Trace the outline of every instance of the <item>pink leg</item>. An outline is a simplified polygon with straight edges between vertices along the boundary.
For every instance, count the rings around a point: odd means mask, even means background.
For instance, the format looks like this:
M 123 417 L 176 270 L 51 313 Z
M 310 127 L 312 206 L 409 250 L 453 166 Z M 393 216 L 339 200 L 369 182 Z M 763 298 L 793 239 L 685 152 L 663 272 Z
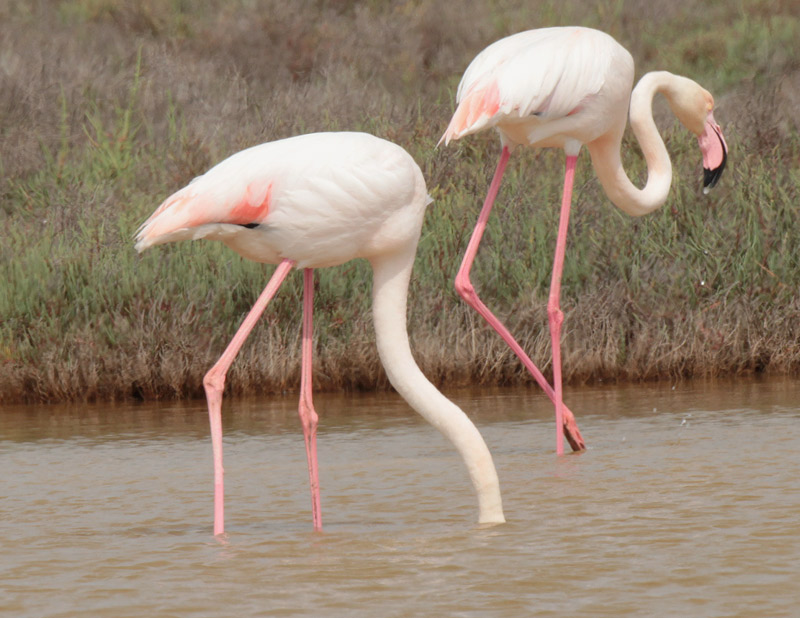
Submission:
M 561 210 L 548 305 L 548 314 L 550 326 L 552 344 L 553 366 L 557 436 L 557 452 L 563 452 L 562 436 L 563 418 L 564 407 L 563 402 L 560 337 L 564 317 L 560 307 L 560 299 L 561 279 L 565 254 L 572 190 L 577 157 L 569 155 L 566 159 L 566 168 Z
M 318 471 L 316 441 L 316 436 L 318 421 L 318 416 L 313 406 L 312 397 L 312 365 L 313 343 L 312 337 L 313 323 L 313 308 L 314 278 L 313 269 L 308 268 L 304 270 L 304 290 L 301 381 L 301 393 L 299 405 L 299 413 L 303 429 L 308 461 L 314 531 L 321 531 L 322 527 Z
M 507 147 L 503 147 L 500 159 L 483 206 L 457 275 L 455 285 L 456 289 L 469 305 L 475 309 L 503 339 L 519 358 L 551 400 L 556 403 L 555 392 L 546 379 L 503 324 L 491 312 L 478 296 L 469 278 L 469 274 L 491 211 L 510 153 Z M 562 402 L 563 426 L 572 449 L 576 451 L 585 449 L 585 445 L 572 413 Z M 563 454 L 563 444 L 559 425 L 557 429 L 557 454 Z
M 224 534 L 224 498 L 222 452 L 222 436 L 221 413 L 222 398 L 226 375 L 235 357 L 257 321 L 295 263 L 291 261 L 285 259 L 277 267 L 267 285 L 220 358 L 205 376 L 203 382 L 207 398 L 211 431 L 214 466 L 214 536 Z

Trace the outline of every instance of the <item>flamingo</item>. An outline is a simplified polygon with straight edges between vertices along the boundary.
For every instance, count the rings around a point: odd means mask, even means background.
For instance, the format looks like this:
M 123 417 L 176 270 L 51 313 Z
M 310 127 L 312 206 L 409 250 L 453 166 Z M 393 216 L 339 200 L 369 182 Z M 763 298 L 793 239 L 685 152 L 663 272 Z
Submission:
M 364 133 L 315 133 L 262 144 L 234 154 L 166 199 L 137 231 L 135 247 L 139 253 L 152 246 L 179 240 L 204 238 L 218 240 L 249 260 L 277 265 L 273 275 L 219 360 L 204 377 L 211 430 L 214 471 L 214 536 L 224 534 L 224 502 L 222 448 L 221 405 L 226 374 L 242 344 L 292 268 L 303 269 L 304 287 L 300 413 L 308 461 L 314 530 L 322 529 L 316 442 L 318 419 L 312 400 L 312 311 L 315 268 L 338 265 L 355 258 L 367 258 L 373 269 L 373 311 L 378 353 L 391 383 L 404 399 L 454 445 L 465 463 L 478 498 L 478 523 L 504 523 L 498 478 L 490 452 L 476 427 L 461 409 L 448 399 L 425 378 L 412 357 L 406 327 L 407 291 L 426 206 L 431 202 L 421 170 L 404 148 Z
M 652 101 L 656 93 L 664 95 L 677 119 L 697 137 L 702 154 L 704 173 L 704 194 L 716 185 L 725 166 L 728 150 L 721 130 L 713 118 L 714 97 L 693 80 L 664 71 L 646 73 L 632 91 L 634 64 L 630 53 L 606 33 L 584 27 L 554 27 L 521 32 L 495 42 L 478 54 L 467 67 L 457 90 L 457 107 L 439 145 L 493 127 L 499 132 L 502 147 L 499 162 L 455 281 L 456 290 L 505 340 L 554 403 L 556 420 L 556 453 L 562 455 L 564 433 L 574 451 L 586 448 L 573 415 L 563 402 L 560 338 L 564 316 L 560 308 L 560 288 L 575 167 L 581 145 L 586 145 L 597 175 L 609 199 L 626 213 L 637 217 L 653 211 L 665 202 L 670 188 L 672 171 L 669 155 L 652 118 Z M 506 328 L 478 296 L 468 276 L 512 149 L 519 145 L 563 148 L 567 157 L 561 210 L 548 303 L 548 318 L 551 335 L 553 380 L 552 387 Z M 643 190 L 633 186 L 622 166 L 619 154 L 630 101 L 630 122 L 647 162 L 648 178 Z

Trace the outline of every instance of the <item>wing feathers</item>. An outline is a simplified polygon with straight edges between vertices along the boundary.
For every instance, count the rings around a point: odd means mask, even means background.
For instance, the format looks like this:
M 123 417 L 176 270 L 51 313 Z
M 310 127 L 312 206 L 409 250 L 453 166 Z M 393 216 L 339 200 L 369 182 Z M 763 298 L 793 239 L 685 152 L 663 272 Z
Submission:
M 519 33 L 496 42 L 478 54 L 466 70 L 458 89 L 458 106 L 451 122 L 442 138 L 446 142 L 497 124 L 506 120 L 516 120 L 536 116 L 543 121 L 563 117 L 575 112 L 582 103 L 599 92 L 605 82 L 613 50 L 619 46 L 614 39 L 604 33 L 584 28 L 548 28 Z
M 457 139 L 469 131 L 473 132 L 482 129 L 495 115 L 500 109 L 500 95 L 496 80 L 481 88 L 472 87 L 461 101 L 447 129 L 439 142 L 449 143 L 450 139 Z
M 177 233 L 209 224 L 231 224 L 244 225 L 262 222 L 269 213 L 272 188 L 272 182 L 266 179 L 258 179 L 243 187 L 241 191 L 224 193 L 220 196 L 220 191 L 208 190 L 208 179 L 201 178 L 167 198 L 142 226 L 137 233 L 135 249 L 140 252 L 153 245 L 174 240 Z

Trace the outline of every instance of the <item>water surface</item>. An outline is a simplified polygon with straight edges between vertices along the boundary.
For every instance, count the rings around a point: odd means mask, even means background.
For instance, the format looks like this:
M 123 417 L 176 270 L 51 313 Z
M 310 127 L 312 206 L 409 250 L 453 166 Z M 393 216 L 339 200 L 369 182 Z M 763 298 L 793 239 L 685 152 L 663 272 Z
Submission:
M 500 477 L 508 524 L 483 528 L 476 525 L 476 502 L 465 470 L 452 448 L 395 395 L 317 395 L 324 533 L 312 532 L 306 464 L 294 397 L 225 403 L 226 535 L 221 541 L 212 536 L 212 469 L 205 403 L 18 407 L 0 408 L 0 465 L 4 471 L 0 496 L 0 615 L 45 617 L 238 616 L 563 616 L 581 613 L 594 616 L 797 616 L 800 563 L 800 381 L 786 379 L 571 388 L 565 394 L 590 448 L 584 454 L 555 457 L 551 404 L 535 389 L 455 391 L 448 393 L 474 419 L 492 450 Z

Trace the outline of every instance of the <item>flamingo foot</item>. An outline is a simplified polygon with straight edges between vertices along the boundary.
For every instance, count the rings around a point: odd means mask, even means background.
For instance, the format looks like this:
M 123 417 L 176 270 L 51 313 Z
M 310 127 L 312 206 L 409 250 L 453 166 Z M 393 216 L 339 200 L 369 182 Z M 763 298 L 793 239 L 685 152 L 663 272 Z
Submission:
M 564 436 L 574 452 L 579 452 L 586 449 L 586 445 L 579 430 L 573 414 L 565 405 L 563 408 L 563 424 Z

